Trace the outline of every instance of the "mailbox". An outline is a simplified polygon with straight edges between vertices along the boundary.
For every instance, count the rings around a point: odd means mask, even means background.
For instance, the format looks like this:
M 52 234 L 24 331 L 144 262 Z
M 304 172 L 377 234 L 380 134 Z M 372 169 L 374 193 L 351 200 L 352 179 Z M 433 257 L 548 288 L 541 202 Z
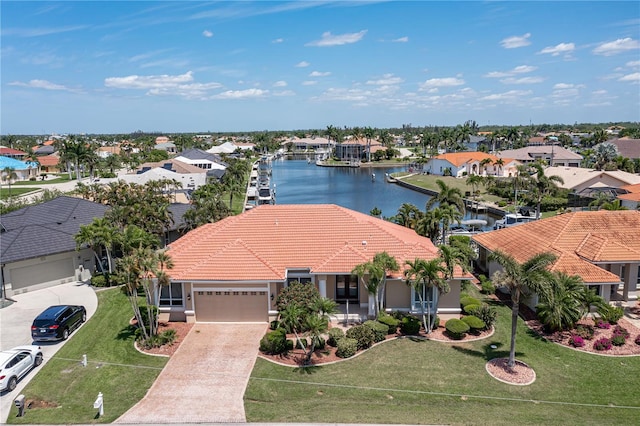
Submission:
M 103 400 L 103 394 L 100 392 L 97 397 L 94 403 L 93 407 L 97 409 L 99 409 L 99 414 L 100 416 L 104 415 Z
M 25 402 L 25 396 L 21 393 L 14 401 L 14 403 L 18 410 L 18 414 L 16 415 L 21 418 L 24 414 Z

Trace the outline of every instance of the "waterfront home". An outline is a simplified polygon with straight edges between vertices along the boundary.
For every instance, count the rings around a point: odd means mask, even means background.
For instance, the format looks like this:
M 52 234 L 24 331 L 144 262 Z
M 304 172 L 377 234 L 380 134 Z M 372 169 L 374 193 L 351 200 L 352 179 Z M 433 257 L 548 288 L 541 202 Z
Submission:
M 224 173 L 227 167 L 227 165 L 219 155 L 210 153 L 203 150 L 194 148 L 186 150 L 180 153 L 175 159 L 182 162 L 193 165 L 202 169 L 207 170 L 207 175 L 211 178 L 220 179 Z
M 623 186 L 640 183 L 640 175 L 630 173 L 618 170 L 614 171 L 600 171 L 592 169 L 576 167 L 571 167 L 558 166 L 554 167 L 548 167 L 544 169 L 545 176 L 558 176 L 563 179 L 563 183 L 558 183 L 559 187 L 567 189 L 579 194 L 601 190 L 603 188 L 619 188 Z
M 494 155 L 482 152 L 466 152 L 440 154 L 432 158 L 424 165 L 423 169 L 426 173 L 438 175 L 450 175 L 456 177 L 462 177 L 466 175 L 473 175 L 507 177 L 517 175 L 517 167 L 520 163 L 514 160 L 503 158 L 501 159 Z
M 0 172 L 3 185 L 6 183 L 11 183 L 15 181 L 25 181 L 39 176 L 39 170 L 38 163 L 29 161 L 21 161 L 11 157 L 0 156 Z M 12 173 L 10 175 L 6 170 L 10 169 Z
M 323 204 L 319 205 L 260 205 L 241 214 L 198 227 L 170 245 L 167 254 L 171 256 L 175 267 L 167 271 L 171 284 L 160 289 L 158 302 L 161 313 L 171 319 L 192 322 L 265 322 L 277 317 L 276 302 L 278 294 L 293 281 L 314 285 L 322 295 L 340 303 L 345 310 L 348 305 L 351 313 L 361 315 L 358 319 L 365 319 L 372 309 L 369 294 L 361 281 L 351 273 L 355 266 L 372 260 L 376 253 L 385 251 L 396 259 L 401 271 L 389 271 L 384 299 L 386 310 L 420 313 L 419 296 L 404 282 L 405 261 L 420 258 L 428 260 L 438 257 L 438 250 L 429 239 L 418 235 L 411 229 L 336 205 Z M 473 278 L 456 267 L 450 283 L 451 291 L 440 298 L 438 313 L 443 320 L 461 314 L 459 301 L 461 282 Z
M 632 210 L 640 209 L 640 183 L 636 184 L 626 185 L 619 188 L 617 198 L 621 201 L 621 205 L 626 208 Z
M 0 156 L 17 159 L 18 160 L 23 160 L 27 155 L 27 153 L 23 151 L 3 146 L 0 146 Z
M 523 148 L 508 150 L 503 150 L 495 154 L 502 159 L 514 159 L 524 164 L 531 163 L 541 160 L 545 161 L 549 166 L 579 167 L 583 158 L 581 155 L 560 146 L 553 144 L 548 145 L 531 145 Z
M 634 159 L 640 159 L 640 139 L 636 139 L 627 137 L 620 138 L 614 139 L 605 142 L 614 145 L 617 149 L 619 154 L 625 158 Z
M 490 254 L 497 250 L 507 253 L 521 263 L 542 252 L 550 252 L 556 255 L 557 259 L 551 270 L 579 276 L 583 282 L 606 300 L 637 300 L 640 278 L 640 211 L 609 211 L 603 210 L 568 213 L 515 226 L 472 236 L 472 240 L 479 246 L 478 267 L 490 277 L 501 267 L 497 263 L 488 260 Z M 533 308 L 537 303 L 537 297 L 534 295 L 524 302 Z

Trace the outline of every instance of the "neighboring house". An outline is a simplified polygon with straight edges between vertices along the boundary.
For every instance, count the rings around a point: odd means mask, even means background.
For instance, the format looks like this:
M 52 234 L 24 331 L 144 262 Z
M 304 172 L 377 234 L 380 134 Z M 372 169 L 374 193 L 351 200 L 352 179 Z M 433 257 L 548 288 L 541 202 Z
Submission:
M 606 142 L 607 143 L 615 145 L 620 155 L 626 158 L 633 159 L 640 159 L 640 139 L 634 139 L 627 137 L 622 137 L 624 138 L 613 139 Z
M 227 165 L 221 158 L 219 155 L 209 153 L 203 150 L 194 148 L 184 151 L 178 155 L 175 159 L 182 162 L 187 163 L 208 171 L 217 171 L 220 173 L 208 173 L 210 177 L 218 177 L 218 175 L 223 174 L 226 169 Z
M 542 252 L 550 252 L 556 255 L 557 259 L 550 270 L 563 272 L 569 275 L 579 275 L 586 285 L 593 289 L 606 300 L 637 300 L 640 278 L 640 211 L 609 211 L 603 210 L 568 213 L 495 231 L 488 232 L 472 236 L 479 248 L 478 267 L 490 276 L 500 269 L 499 265 L 488 260 L 489 255 L 496 250 L 508 253 L 521 263 Z M 526 303 L 533 308 L 537 303 L 537 297 L 533 296 Z
M 484 145 L 488 150 L 489 146 L 486 136 L 480 135 L 469 135 L 469 141 L 466 141 L 463 143 L 466 151 L 470 151 L 472 152 L 480 150 L 480 147 Z
M 631 210 L 635 210 L 640 208 L 640 183 L 637 184 L 627 185 L 623 186 L 618 189 L 618 194 L 617 198 L 621 200 L 621 205 Z
M 336 145 L 334 154 L 337 159 L 343 161 L 358 161 L 366 159 L 368 142 L 365 138 L 358 139 L 354 138 L 351 138 Z M 378 141 L 374 139 L 371 139 L 369 146 L 371 153 L 375 152 L 382 144 Z
M 583 158 L 581 155 L 557 145 L 552 144 L 550 145 L 528 146 L 523 148 L 508 150 L 504 150 L 497 153 L 498 157 L 513 159 L 525 164 L 535 162 L 539 160 L 544 160 L 548 165 L 553 166 L 579 167 Z
M 19 160 L 22 160 L 27 154 L 26 152 L 19 150 L 3 146 L 0 146 L 0 156 L 2 156 L 12 158 Z
M 88 279 L 95 268 L 95 255 L 91 249 L 84 248 L 77 252 L 74 238 L 81 226 L 92 223 L 93 219 L 103 217 L 108 208 L 107 206 L 78 198 L 62 196 L 47 202 L 23 208 L 0 216 L 0 224 L 1 270 L 0 279 L 7 297 L 33 290 L 45 288 L 72 281 Z
M 249 143 L 241 143 L 226 141 L 220 145 L 214 146 L 205 151 L 212 154 L 230 154 L 234 153 L 238 150 L 245 151 L 251 151 L 255 148 L 255 144 Z
M 60 173 L 61 169 L 60 164 L 60 159 L 59 154 L 56 153 L 44 156 L 39 156 L 37 159 L 40 165 L 40 169 L 41 173 Z
M 43 145 L 45 144 L 34 147 L 33 150 L 32 148 L 34 155 L 39 156 L 40 156 L 50 155 L 56 152 L 55 146 L 51 145 Z
M 114 145 L 112 146 L 102 146 L 97 149 L 96 152 L 99 157 L 103 159 L 107 158 L 110 156 L 115 155 L 119 155 L 121 151 L 121 149 L 119 145 Z
M 177 150 L 175 143 L 168 141 L 170 142 L 156 143 L 153 149 L 156 150 L 164 151 L 171 155 L 176 154 Z
M 590 192 L 611 188 L 615 189 L 627 185 L 640 183 L 640 175 L 633 174 L 622 171 L 599 171 L 592 169 L 573 167 L 547 167 L 544 171 L 546 176 L 556 175 L 562 178 L 564 183 L 557 185 L 560 187 L 571 190 L 578 194 L 584 194 L 588 196 Z
M 451 176 L 460 177 L 467 175 L 489 175 L 503 177 L 516 176 L 518 161 L 502 158 L 502 165 L 499 161 L 499 157 L 481 152 L 457 152 L 452 153 L 441 154 L 430 159 L 423 168 L 426 173 L 437 175 L 446 175 L 450 173 Z
M 175 267 L 167 271 L 172 283 L 160 290 L 158 301 L 161 312 L 174 320 L 193 322 L 266 322 L 277 317 L 276 302 L 279 292 L 294 280 L 316 286 L 322 296 L 350 306 L 353 313 L 368 307 L 369 295 L 358 278 L 350 273 L 355 266 L 372 260 L 375 254 L 385 251 L 395 258 L 403 271 L 407 260 L 413 261 L 417 258 L 429 260 L 438 257 L 438 250 L 429 239 L 418 235 L 411 229 L 338 206 L 327 205 L 262 205 L 239 215 L 201 226 L 189 232 L 168 247 Z M 419 312 L 419 300 L 416 293 L 406 284 L 401 271 L 396 271 L 388 278 L 385 297 L 385 309 Z M 440 298 L 438 311 L 441 318 L 459 315 L 461 281 L 473 278 L 456 266 L 454 277 L 450 282 L 451 291 Z
M 18 181 L 25 181 L 39 176 L 39 167 L 37 162 L 22 161 L 12 158 L 0 156 L 0 176 L 3 184 L 7 183 L 10 178 L 11 182 Z M 13 178 L 6 174 L 4 170 L 8 168 L 13 170 L 11 171 L 15 174 Z

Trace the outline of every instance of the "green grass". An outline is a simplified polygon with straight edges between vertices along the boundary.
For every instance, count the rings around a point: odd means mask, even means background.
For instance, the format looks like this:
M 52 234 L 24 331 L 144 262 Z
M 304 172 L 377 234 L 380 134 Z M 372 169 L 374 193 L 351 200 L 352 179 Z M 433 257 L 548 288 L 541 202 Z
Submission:
M 10 198 L 15 197 L 38 190 L 38 188 L 16 188 L 13 184 L 10 192 L 8 187 L 3 186 L 0 190 L 0 199 L 5 200 Z
M 75 179 L 69 179 L 68 174 L 60 175 L 54 179 L 42 180 L 38 179 L 34 181 L 21 181 L 13 183 L 12 186 L 18 186 L 39 185 L 37 186 L 44 185 L 55 184 L 60 183 L 64 183 Z
M 472 186 L 466 184 L 467 178 L 456 178 L 449 176 L 418 174 L 420 175 L 414 175 L 403 179 L 403 181 L 417 186 L 431 190 L 438 191 L 439 188 L 436 182 L 438 180 L 442 180 L 449 188 L 458 188 L 463 195 L 467 192 L 472 192 L 473 190 Z M 479 194 L 479 201 L 483 201 L 496 203 L 503 199 L 500 197 L 487 193 L 483 186 L 478 186 Z
M 485 363 L 492 358 L 509 356 L 510 309 L 497 305 L 499 313 L 495 334 L 490 338 L 475 342 L 453 344 L 405 339 L 394 340 L 380 345 L 353 359 L 332 365 L 303 369 L 278 366 L 258 358 L 245 394 L 245 409 L 248 422 L 313 422 L 439 424 L 598 424 L 636 424 L 640 415 L 640 404 L 635 391 L 640 370 L 640 357 L 607 357 L 582 353 L 543 340 L 533 335 L 520 321 L 517 337 L 517 358 L 533 367 L 537 375 L 536 381 L 528 386 L 507 385 L 491 378 L 485 370 Z M 616 408 L 627 405 L 634 408 Z
M 133 345 L 134 337 L 129 324 L 132 312 L 128 299 L 117 289 L 108 289 L 98 293 L 98 309 L 94 316 L 80 329 L 73 333 L 69 340 L 43 367 L 22 392 L 27 400 L 40 400 L 54 403 L 57 407 L 26 409 L 24 417 L 17 418 L 15 407 L 9 414 L 8 423 L 19 424 L 111 423 L 135 404 L 144 396 L 169 358 L 144 355 L 136 350 Z M 97 409 L 93 409 L 93 403 L 99 392 L 103 392 L 105 404 L 105 416 L 96 419 Z M 88 366 L 84 368 L 80 362 L 83 354 L 87 354 Z

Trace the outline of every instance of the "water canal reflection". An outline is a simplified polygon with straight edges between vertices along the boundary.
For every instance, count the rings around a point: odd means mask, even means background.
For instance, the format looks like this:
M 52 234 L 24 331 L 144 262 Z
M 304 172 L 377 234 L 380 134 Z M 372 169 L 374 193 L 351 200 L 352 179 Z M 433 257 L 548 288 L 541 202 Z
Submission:
M 356 168 L 319 167 L 304 160 L 292 160 L 278 159 L 273 162 L 271 182 L 276 186 L 276 204 L 336 204 L 369 215 L 371 210 L 377 207 L 381 211 L 384 218 L 389 218 L 397 214 L 398 210 L 403 203 L 410 203 L 423 210 L 430 197 L 425 194 L 405 188 L 395 184 L 386 182 L 384 178 L 385 173 L 391 173 L 407 170 L 402 166 L 387 168 L 370 168 L 366 167 Z M 492 226 L 494 219 L 484 214 L 478 214 L 467 213 L 465 219 L 476 218 L 487 220 L 488 226 Z M 372 179 L 372 173 L 375 173 L 375 179 Z

